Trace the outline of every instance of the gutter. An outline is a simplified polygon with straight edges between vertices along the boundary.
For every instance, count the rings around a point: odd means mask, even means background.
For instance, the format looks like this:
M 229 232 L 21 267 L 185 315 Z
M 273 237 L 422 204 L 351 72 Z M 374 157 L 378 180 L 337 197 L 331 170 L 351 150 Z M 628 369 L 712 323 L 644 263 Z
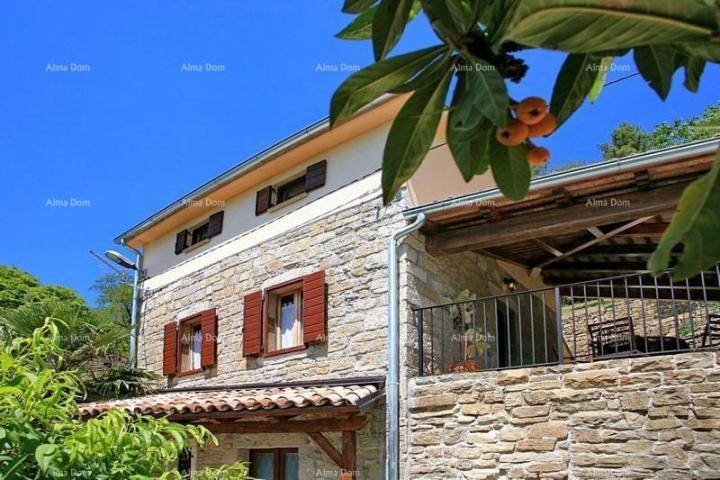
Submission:
M 388 338 L 388 354 L 389 362 L 388 379 L 386 387 L 388 400 L 387 405 L 389 421 L 386 468 L 386 480 L 399 480 L 399 474 L 399 345 L 399 274 L 397 252 L 400 241 L 409 234 L 420 229 L 425 224 L 425 214 L 420 212 L 416 217 L 413 223 L 406 226 L 392 234 L 389 241 L 388 258 L 389 291 L 388 312 L 389 325 Z
M 542 189 L 555 188 L 579 181 L 646 168 L 677 160 L 714 154 L 720 146 L 720 139 L 712 138 L 669 148 L 640 154 L 581 167 L 537 178 L 530 183 L 530 191 Z M 415 218 L 420 212 L 428 215 L 450 210 L 464 204 L 480 203 L 504 197 L 498 188 L 487 190 L 455 198 L 450 198 L 419 206 L 408 209 L 402 212 L 406 219 Z

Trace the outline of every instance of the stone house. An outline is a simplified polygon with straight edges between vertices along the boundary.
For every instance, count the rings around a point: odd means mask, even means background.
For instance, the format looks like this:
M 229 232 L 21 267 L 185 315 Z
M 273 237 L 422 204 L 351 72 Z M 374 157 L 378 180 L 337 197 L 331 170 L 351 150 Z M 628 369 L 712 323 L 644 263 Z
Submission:
M 117 242 L 141 251 L 143 271 L 137 339 L 137 365 L 163 375 L 163 387 L 150 396 L 81 405 L 86 416 L 116 407 L 206 426 L 218 436 L 220 445 L 194 449 L 180 460 L 185 471 L 242 460 L 250 463 L 253 477 L 275 480 L 353 478 L 403 478 L 720 478 L 720 358 L 716 325 L 720 271 L 709 272 L 681 284 L 648 277 L 642 265 L 665 228 L 683 187 L 709 169 L 718 141 L 702 142 L 534 179 L 530 196 L 519 202 L 501 198 L 489 173 L 466 184 L 455 169 L 441 130 L 423 167 L 388 206 L 381 200 L 380 171 L 385 136 L 405 97 L 385 97 L 332 131 L 322 121 L 241 163 L 119 236 Z

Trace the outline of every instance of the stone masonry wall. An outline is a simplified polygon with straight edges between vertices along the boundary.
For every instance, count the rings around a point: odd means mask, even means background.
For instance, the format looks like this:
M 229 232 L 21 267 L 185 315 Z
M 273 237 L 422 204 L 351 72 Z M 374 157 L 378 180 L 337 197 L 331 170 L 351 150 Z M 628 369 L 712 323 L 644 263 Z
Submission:
M 167 387 L 180 387 L 277 382 L 387 375 L 387 244 L 390 233 L 407 224 L 400 213 L 404 206 L 404 199 L 384 208 L 379 196 L 360 205 L 347 208 L 339 207 L 336 213 L 232 256 L 159 289 L 146 293 L 139 337 L 139 367 L 162 373 L 163 328 L 166 323 L 176 321 L 208 308 L 216 308 L 218 316 L 217 366 L 201 373 L 167 380 Z M 302 351 L 264 358 L 247 358 L 242 353 L 243 298 L 247 294 L 321 269 L 325 270 L 327 289 L 327 341 Z M 250 448 L 296 447 L 300 449 L 301 480 L 339 478 L 339 470 L 306 435 L 268 435 L 222 435 L 220 446 L 200 451 L 197 466 L 225 463 L 246 458 Z M 384 467 L 385 439 L 385 404 L 379 404 L 373 411 L 373 424 L 360 433 L 358 441 L 360 478 L 380 478 Z
M 219 444 L 196 449 L 196 469 L 201 470 L 205 467 L 215 467 L 240 461 L 249 463 L 251 449 L 276 448 L 294 448 L 298 449 L 299 475 L 300 480 L 336 480 L 340 478 L 340 470 L 307 434 L 221 434 L 217 436 Z M 379 479 L 383 477 L 384 460 L 385 418 L 383 406 L 373 410 L 370 422 L 366 427 L 357 433 L 358 461 L 359 479 Z M 328 433 L 324 435 L 341 451 L 341 439 L 338 433 Z
M 489 479 L 510 478 L 597 479 L 608 478 L 657 479 L 720 478 L 720 352 L 699 352 L 674 355 L 632 359 L 619 359 L 595 363 L 414 378 L 409 384 L 410 450 L 406 460 L 410 478 L 437 479 Z
M 357 376 L 386 375 L 387 291 L 387 239 L 391 231 L 405 224 L 400 214 L 400 201 L 385 209 L 380 199 L 376 198 L 361 205 L 346 209 L 227 258 L 209 267 L 146 295 L 139 339 L 139 367 L 162 372 L 163 325 L 208 308 L 216 308 L 218 315 L 218 347 L 217 367 L 205 372 L 172 380 L 171 386 L 183 386 L 286 381 Z M 247 358 L 242 353 L 243 297 L 247 294 L 321 269 L 325 269 L 327 289 L 327 341 L 299 352 L 267 358 Z

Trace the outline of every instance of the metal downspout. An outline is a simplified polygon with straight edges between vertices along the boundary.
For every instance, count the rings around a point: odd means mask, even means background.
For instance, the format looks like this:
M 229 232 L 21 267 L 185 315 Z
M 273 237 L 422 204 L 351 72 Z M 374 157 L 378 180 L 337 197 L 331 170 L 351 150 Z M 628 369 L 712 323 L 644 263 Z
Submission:
M 138 325 L 138 317 L 141 299 L 140 290 L 139 285 L 142 279 L 143 263 L 143 257 L 142 252 L 128 245 L 123 239 L 120 243 L 125 247 L 136 253 L 136 259 L 134 271 L 132 304 L 131 309 L 131 315 L 129 355 L 130 368 L 134 370 L 137 366 Z
M 406 236 L 422 227 L 425 222 L 425 214 L 421 212 L 415 218 L 414 222 L 393 233 L 389 241 L 388 258 L 389 291 L 388 312 L 389 325 L 388 338 L 388 351 L 389 365 L 387 386 L 389 426 L 387 451 L 386 480 L 399 480 L 399 417 L 400 413 L 399 406 L 399 352 L 399 275 L 397 250 L 400 241 Z

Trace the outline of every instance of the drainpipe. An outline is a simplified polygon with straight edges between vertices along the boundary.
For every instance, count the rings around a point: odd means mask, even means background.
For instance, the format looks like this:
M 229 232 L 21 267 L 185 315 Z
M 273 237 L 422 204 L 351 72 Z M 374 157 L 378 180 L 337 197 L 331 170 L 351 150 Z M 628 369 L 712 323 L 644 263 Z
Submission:
M 142 252 L 128 245 L 124 238 L 120 242 L 124 247 L 129 249 L 136 253 L 136 258 L 134 270 L 133 288 L 133 292 L 131 310 L 131 326 L 129 352 L 130 368 L 134 370 L 137 366 L 138 325 L 138 317 L 141 299 L 140 288 L 139 284 L 142 279 L 143 261 L 143 257 Z
M 386 468 L 386 480 L 399 480 L 399 474 L 399 388 L 399 300 L 398 296 L 399 280 L 397 253 L 399 242 L 407 235 L 421 228 L 425 222 L 425 214 L 421 212 L 415 217 L 414 223 L 408 225 L 392 234 L 389 242 L 388 257 L 389 290 L 388 313 L 389 324 L 388 341 L 388 350 L 389 366 L 387 388 L 389 425 Z

